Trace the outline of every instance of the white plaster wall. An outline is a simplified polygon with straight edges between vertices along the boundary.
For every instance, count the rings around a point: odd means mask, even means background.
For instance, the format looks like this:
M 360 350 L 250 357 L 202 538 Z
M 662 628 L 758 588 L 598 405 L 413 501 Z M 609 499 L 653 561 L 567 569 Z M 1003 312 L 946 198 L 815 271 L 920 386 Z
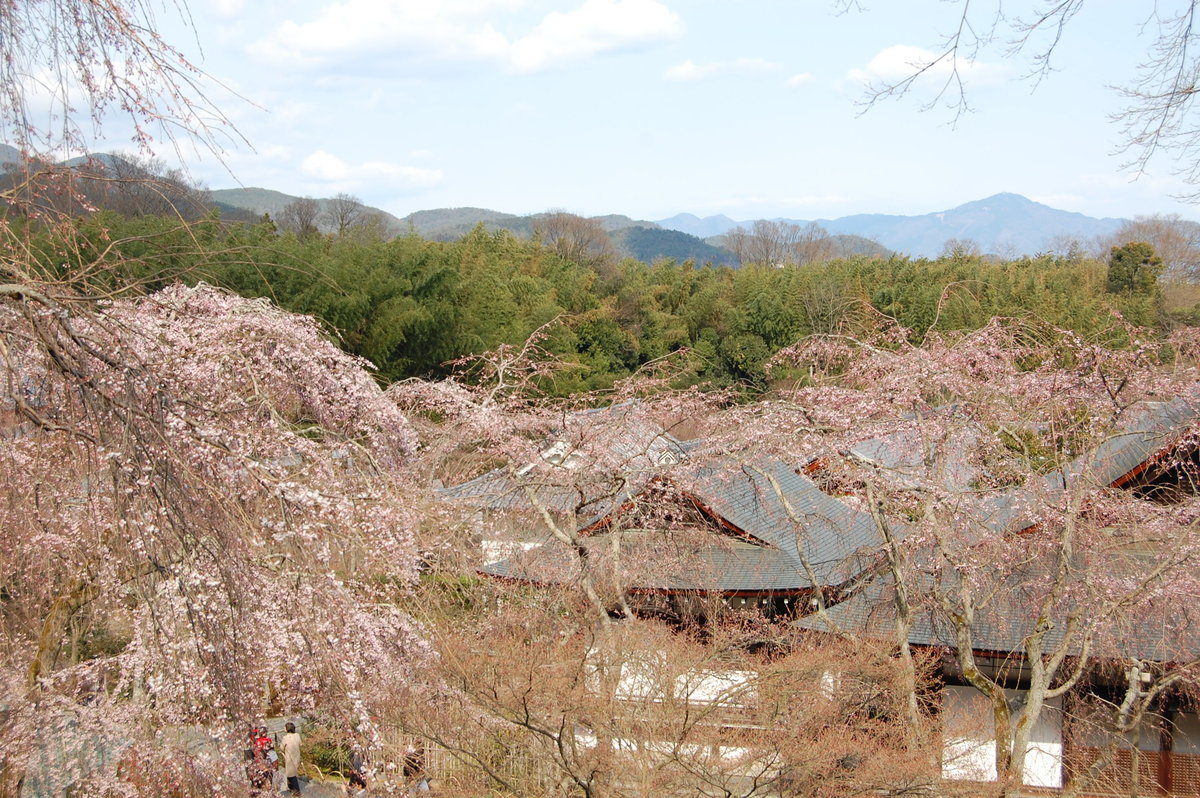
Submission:
M 748 706 L 754 702 L 755 692 L 751 685 L 755 676 L 754 672 L 741 670 L 709 670 L 705 669 L 681 675 L 676 679 L 675 696 L 693 703 L 706 704 L 721 704 L 731 706 Z
M 941 692 L 943 737 L 942 775 L 947 779 L 981 781 L 991 781 L 996 779 L 995 758 L 995 740 L 990 702 L 980 693 L 972 687 L 950 685 L 943 688 Z
M 1061 788 L 1063 783 L 1063 745 L 1061 699 L 1047 700 L 1033 729 L 1027 749 L 1023 782 L 1030 786 Z
M 481 542 L 482 563 L 487 565 L 515 557 L 537 547 L 539 544 L 535 542 L 493 539 L 486 539 Z
M 960 780 L 991 781 L 997 778 L 995 763 L 996 744 L 991 703 L 974 688 L 962 686 L 946 686 L 942 692 L 942 717 L 944 741 L 942 763 L 943 778 Z M 1062 721 L 1060 701 L 1056 699 L 1047 703 L 1033 729 L 1026 752 L 1024 783 L 1030 786 L 1058 788 L 1062 786 Z M 1020 699 L 1019 691 L 1007 691 L 1010 699 Z
M 662 664 L 661 660 L 651 654 L 641 659 L 633 659 L 622 664 L 620 679 L 616 692 L 616 697 L 628 700 L 642 700 L 661 701 L 664 697 L 660 681 Z

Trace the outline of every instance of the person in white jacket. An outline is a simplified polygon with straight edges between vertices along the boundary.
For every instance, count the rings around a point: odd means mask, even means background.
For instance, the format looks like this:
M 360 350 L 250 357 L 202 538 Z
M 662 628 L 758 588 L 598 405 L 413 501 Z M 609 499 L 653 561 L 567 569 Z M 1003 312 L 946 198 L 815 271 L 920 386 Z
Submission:
M 301 757 L 301 736 L 297 733 L 295 723 L 288 721 L 285 726 L 286 733 L 283 738 L 281 744 L 285 767 L 285 774 L 289 792 L 293 797 L 301 794 L 298 775 L 298 771 Z

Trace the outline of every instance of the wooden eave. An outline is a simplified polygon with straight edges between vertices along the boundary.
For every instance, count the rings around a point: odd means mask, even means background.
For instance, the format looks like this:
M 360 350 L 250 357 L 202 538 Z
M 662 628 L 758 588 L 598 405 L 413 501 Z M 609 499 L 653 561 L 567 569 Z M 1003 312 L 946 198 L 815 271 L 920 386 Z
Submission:
M 1187 437 L 1186 432 L 1170 444 L 1162 447 L 1131 470 L 1109 483 L 1109 487 L 1122 488 L 1132 482 L 1152 467 L 1159 464 L 1173 452 L 1177 450 Z M 1192 442 L 1191 446 L 1195 448 L 1196 444 Z

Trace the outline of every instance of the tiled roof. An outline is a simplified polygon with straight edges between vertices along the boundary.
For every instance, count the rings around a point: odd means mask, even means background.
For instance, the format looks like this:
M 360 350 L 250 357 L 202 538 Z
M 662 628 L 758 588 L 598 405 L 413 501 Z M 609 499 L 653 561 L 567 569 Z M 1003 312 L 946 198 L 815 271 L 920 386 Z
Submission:
M 1195 611 L 1187 601 L 1149 607 L 1135 619 L 1100 626 L 1093 633 L 1091 653 L 1101 657 L 1126 658 L 1130 657 L 1159 662 L 1196 659 L 1200 653 L 1200 618 L 1193 618 Z M 1027 571 L 1008 575 L 1009 586 L 993 590 L 975 610 L 975 619 L 970 628 L 972 647 L 976 652 L 1024 655 L 1026 638 L 1034 631 L 1046 581 Z M 895 640 L 894 583 L 890 575 L 880 577 L 853 596 L 819 614 L 813 614 L 794 621 L 796 626 L 818 631 L 869 637 L 882 640 Z M 955 627 L 947 616 L 935 608 L 916 608 L 908 639 L 912 645 L 954 648 L 958 645 Z M 1044 640 L 1043 651 L 1048 652 L 1063 642 L 1067 609 L 1061 608 L 1052 619 L 1052 625 Z M 1082 652 L 1078 638 L 1069 645 L 1068 655 L 1077 656 Z
M 743 533 L 759 545 L 712 533 L 708 544 L 697 551 L 688 563 L 689 573 L 662 571 L 658 582 L 638 584 L 644 588 L 732 591 L 759 591 L 804 590 L 814 586 L 809 569 L 820 587 L 840 585 L 864 570 L 866 561 L 883 542 L 870 516 L 821 492 L 813 483 L 779 460 L 763 458 L 747 463 L 728 462 L 728 467 L 708 466 L 673 476 L 674 487 L 704 512 L 713 516 L 732 533 Z M 537 581 L 557 581 L 547 574 L 556 570 L 554 545 L 527 553 L 520 564 L 508 560 L 487 566 L 485 572 Z M 582 530 L 592 529 L 637 496 L 638 490 L 632 488 L 598 505 L 595 514 L 581 525 Z M 669 538 L 671 530 L 659 530 L 657 534 Z M 589 540 L 601 541 L 605 536 L 599 533 Z M 898 537 L 905 531 L 897 526 Z
M 633 564 L 622 569 L 622 584 L 627 590 L 735 593 L 742 592 L 793 592 L 808 587 L 808 580 L 792 560 L 776 549 L 740 541 L 714 541 L 712 545 L 686 552 L 674 552 L 665 557 L 661 549 L 655 548 L 648 558 L 635 539 L 622 543 L 623 555 Z M 541 583 L 559 583 L 568 581 L 576 575 L 577 559 L 565 544 L 555 541 L 515 556 L 484 566 L 483 571 L 491 575 Z M 589 562 L 597 573 L 606 573 L 610 566 L 607 536 L 596 536 L 583 542 L 589 553 Z
M 985 529 L 996 532 L 1020 531 L 1038 523 L 1041 508 L 1061 502 L 1068 488 L 1120 486 L 1139 476 L 1153 476 L 1152 470 L 1143 474 L 1143 469 L 1151 469 L 1187 435 L 1200 416 L 1200 406 L 1180 397 L 1168 402 L 1148 402 L 1140 406 L 1124 431 L 1111 436 L 1089 453 L 1076 458 L 1060 469 L 1035 478 L 1028 485 L 980 497 L 970 511 Z
M 862 567 L 856 556 L 876 551 L 883 541 L 871 516 L 822 492 L 811 480 L 797 473 L 796 469 L 776 459 L 762 458 L 743 463 L 729 462 L 727 467 L 711 466 L 701 471 L 692 483 L 681 486 L 701 504 L 737 528 L 785 553 L 803 573 L 806 560 L 821 585 L 838 585 L 855 575 Z M 904 530 L 897 526 L 897 535 L 903 536 Z
M 976 448 L 981 432 L 972 425 L 956 425 L 945 439 L 931 439 L 927 429 L 917 422 L 891 434 L 864 440 L 851 447 L 853 454 L 889 471 L 893 476 L 914 487 L 936 475 L 938 483 L 951 490 L 965 490 L 978 475 L 978 469 L 969 463 L 969 454 Z
M 1025 486 L 989 494 L 960 496 L 963 520 L 981 534 L 1021 531 L 1038 523 L 1042 508 L 1062 501 L 1068 487 L 1076 487 L 1081 479 L 1093 487 L 1120 486 L 1151 468 L 1188 434 L 1200 416 L 1200 405 L 1181 397 L 1171 401 L 1146 403 L 1139 407 L 1124 431 L 1109 438 L 1088 455 L 1078 457 L 1062 469 L 1036 478 Z M 1154 661 L 1169 661 L 1200 656 L 1200 616 L 1200 611 L 1185 600 L 1149 607 L 1136 618 L 1097 632 L 1092 649 L 1098 656 L 1134 657 Z M 983 652 L 1023 654 L 1026 638 L 1034 628 L 1048 574 L 1042 579 L 1030 571 L 1043 566 L 1033 563 L 1018 573 L 1003 575 L 1009 584 L 992 591 L 978 608 L 970 631 L 973 649 Z M 842 603 L 796 621 L 799 627 L 892 640 L 895 634 L 894 582 L 885 574 Z M 957 636 L 950 620 L 936 609 L 925 608 L 915 614 L 908 641 L 915 645 L 957 648 Z M 1062 642 L 1067 608 L 1060 608 L 1046 637 L 1046 650 Z M 1080 654 L 1078 641 L 1071 646 L 1071 655 Z
M 466 482 L 440 489 L 437 494 L 443 499 L 479 508 L 497 510 L 533 510 L 526 488 L 531 488 L 537 501 L 548 509 L 564 513 L 576 512 L 586 516 L 590 506 L 610 496 L 612 482 L 608 478 L 590 479 L 586 469 L 587 459 L 597 453 L 617 465 L 626 483 L 640 488 L 657 473 L 686 459 L 687 445 L 654 424 L 634 414 L 637 404 L 628 402 L 608 407 L 581 411 L 568 415 L 563 429 L 547 441 L 540 457 L 520 467 L 500 467 Z M 574 451 L 573 431 L 598 429 L 598 439 L 587 444 L 603 446 L 604 452 Z
M 815 614 L 796 620 L 795 625 L 808 629 L 864 636 L 885 640 L 895 640 L 894 582 L 889 577 L 881 577 L 847 600 L 826 609 L 824 614 Z M 971 627 L 973 647 L 976 651 L 997 652 L 1020 652 L 1024 650 L 1024 640 L 1033 625 L 1031 614 L 1036 614 L 1037 603 L 1015 586 L 1015 591 L 997 591 L 992 597 L 996 602 L 976 609 L 976 621 Z M 944 614 L 929 608 L 916 608 L 908 638 L 911 645 L 957 647 L 956 629 Z M 1047 649 L 1063 639 L 1059 631 L 1051 630 L 1046 639 Z
M 871 515 L 825 493 L 788 463 L 769 457 L 737 458 L 731 455 L 717 462 L 687 463 L 669 470 L 669 485 L 708 516 L 729 535 L 741 535 L 762 545 L 736 544 L 714 533 L 710 543 L 693 551 L 684 567 L 633 578 L 638 589 L 746 591 L 797 591 L 819 586 L 846 586 L 878 566 L 883 541 Z M 1095 451 L 1018 488 L 974 492 L 961 485 L 956 492 L 964 530 L 974 530 L 981 540 L 993 534 L 1020 531 L 1036 524 L 1046 508 L 1062 500 L 1066 487 L 1084 478 L 1098 485 L 1117 485 L 1179 443 L 1200 416 L 1200 403 L 1179 398 L 1169 402 L 1146 403 L 1137 409 L 1125 431 L 1103 442 Z M 622 491 L 616 496 L 583 497 L 579 491 L 554 493 L 548 485 L 537 485 L 548 505 L 579 510 L 580 531 L 594 532 L 597 547 L 607 523 L 643 495 L 657 472 L 649 467 L 627 477 Z M 975 631 L 978 648 L 999 651 L 1020 650 L 1034 601 L 1017 584 L 980 613 Z M 893 634 L 887 603 L 879 592 L 887 582 L 877 580 L 863 592 L 828 611 L 828 617 L 853 629 Z M 565 581 L 573 558 L 552 546 L 525 552 L 520 561 L 506 560 L 486 566 L 489 573 L 536 581 Z M 528 506 L 508 473 L 495 472 L 453 489 L 456 497 L 482 497 L 493 507 Z M 867 441 L 856 447 L 856 453 L 893 467 L 906 464 L 920 467 L 912 446 L 924 446 L 918 438 Z M 954 634 L 935 614 L 914 623 L 913 642 L 929 645 L 954 645 Z M 949 485 L 970 479 L 965 459 L 958 458 L 959 466 L 943 470 Z M 688 446 L 662 434 L 671 451 L 684 455 Z M 892 518 L 894 537 L 904 539 L 911 530 Z M 1161 637 L 1149 636 L 1140 645 L 1149 652 Z M 673 533 L 668 529 L 656 533 L 667 538 Z M 1139 629 L 1127 632 L 1138 640 Z
M 531 503 L 524 489 L 527 485 L 532 489 L 537 501 L 549 509 L 564 513 L 571 512 L 581 503 L 586 503 L 587 498 L 575 487 L 532 478 L 525 480 L 515 478 L 507 468 L 498 468 L 461 484 L 441 489 L 438 494 L 441 498 L 474 507 L 496 510 L 531 510 Z
M 1200 416 L 1200 405 L 1180 397 L 1167 402 L 1147 402 L 1140 406 L 1124 431 L 1112 436 L 1100 444 L 1090 456 L 1078 458 L 1063 469 L 1058 478 L 1066 482 L 1079 478 L 1089 478 L 1097 485 L 1115 485 L 1127 477 L 1135 474 L 1140 468 L 1176 445 Z

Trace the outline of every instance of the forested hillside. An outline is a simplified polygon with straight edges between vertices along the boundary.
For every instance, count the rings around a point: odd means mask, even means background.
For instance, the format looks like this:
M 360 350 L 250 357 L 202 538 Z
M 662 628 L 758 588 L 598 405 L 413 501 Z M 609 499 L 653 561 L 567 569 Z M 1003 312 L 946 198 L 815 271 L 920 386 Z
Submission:
M 888 316 L 920 338 L 930 330 L 974 330 L 995 316 L 1033 317 L 1096 338 L 1104 338 L 1115 310 L 1134 323 L 1157 329 L 1168 323 L 1156 279 L 1130 290 L 1110 291 L 1107 262 L 1081 255 L 1050 255 L 1000 262 L 960 252 L 937 260 L 858 256 L 799 266 L 726 268 L 668 259 L 647 263 L 606 252 L 584 253 L 481 227 L 457 241 L 430 241 L 413 234 L 386 241 L 366 233 L 338 236 L 281 234 L 270 222 L 227 225 L 214 218 L 188 226 L 168 217 L 125 218 L 101 213 L 82 223 L 82 247 L 72 254 L 74 269 L 109 250 L 125 259 L 122 273 L 111 273 L 106 280 L 141 283 L 148 291 L 178 281 L 205 281 L 251 296 L 269 297 L 285 309 L 313 315 L 339 334 L 342 347 L 373 362 L 385 380 L 445 375 L 456 358 L 525 340 L 533 330 L 556 319 L 546 346 L 571 365 L 549 389 L 559 395 L 605 386 L 647 363 L 675 352 L 686 361 L 690 381 L 715 387 L 738 386 L 749 395 L 771 387 L 764 365 L 776 351 L 811 333 L 853 333 Z M 65 243 L 41 234 L 39 244 L 47 261 L 58 259 Z

